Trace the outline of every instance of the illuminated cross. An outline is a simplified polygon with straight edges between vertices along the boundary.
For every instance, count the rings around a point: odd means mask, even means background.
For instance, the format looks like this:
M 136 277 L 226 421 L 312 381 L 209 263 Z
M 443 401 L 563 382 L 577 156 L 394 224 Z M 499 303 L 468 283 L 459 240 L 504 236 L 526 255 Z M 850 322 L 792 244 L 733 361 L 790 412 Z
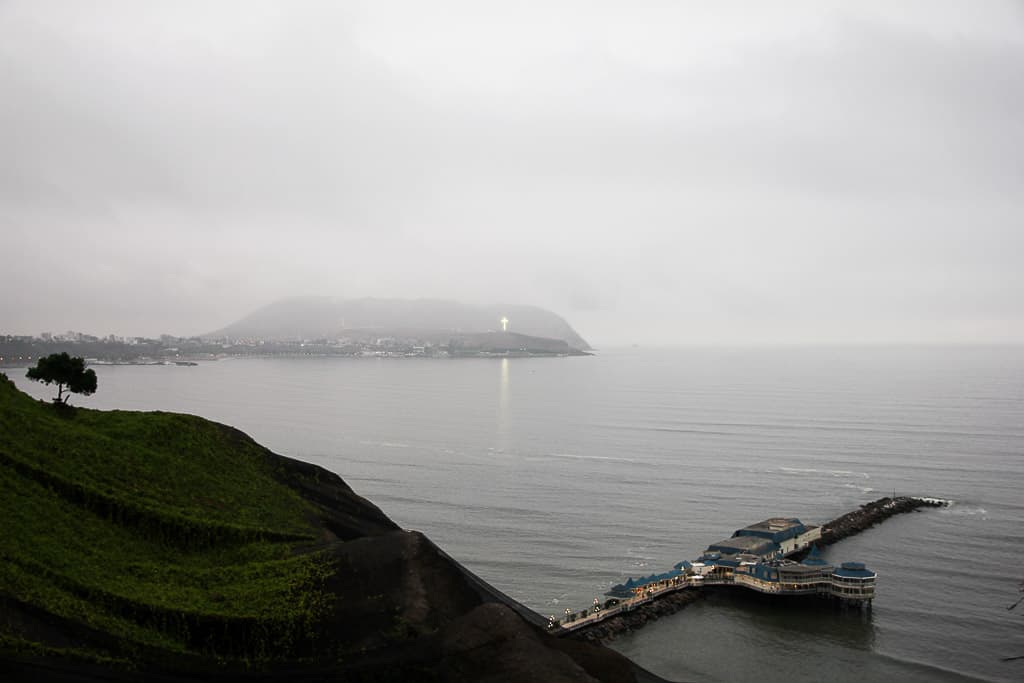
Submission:
M 508 324 L 509 320 L 504 315 L 500 321 L 500 322 L 502 326 L 503 332 L 507 331 Z

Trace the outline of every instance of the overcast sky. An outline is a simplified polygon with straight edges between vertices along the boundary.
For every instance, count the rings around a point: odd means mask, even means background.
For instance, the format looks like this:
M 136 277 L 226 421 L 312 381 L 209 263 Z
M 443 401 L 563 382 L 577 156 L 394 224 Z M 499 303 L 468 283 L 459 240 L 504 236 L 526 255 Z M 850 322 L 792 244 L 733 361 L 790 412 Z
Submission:
M 296 295 L 424 297 L 543 305 L 565 316 L 590 343 L 1024 342 L 1024 2 L 852 2 L 386 2 L 65 2 L 0 0 L 0 334 L 76 329 L 97 334 L 196 334 L 216 329 L 277 298 Z

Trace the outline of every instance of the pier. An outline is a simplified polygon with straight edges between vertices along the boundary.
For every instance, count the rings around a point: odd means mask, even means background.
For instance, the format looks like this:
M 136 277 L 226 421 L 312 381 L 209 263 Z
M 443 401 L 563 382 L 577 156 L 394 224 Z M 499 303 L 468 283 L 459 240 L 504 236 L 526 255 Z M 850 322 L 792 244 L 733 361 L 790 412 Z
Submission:
M 866 504 L 819 527 L 808 526 L 793 518 L 772 518 L 736 531 L 730 538 L 711 545 L 697 560 L 679 562 L 668 572 L 630 580 L 612 587 L 606 600 L 595 598 L 593 605 L 577 612 L 567 609 L 561 618 L 549 617 L 546 629 L 554 635 L 579 637 L 592 640 L 608 640 L 618 633 L 641 627 L 648 621 L 670 614 L 703 597 L 703 587 L 728 585 L 773 595 L 817 595 L 849 604 L 870 606 L 874 596 L 876 574 L 859 562 L 845 562 L 835 566 L 820 557 L 816 548 L 830 545 L 867 529 L 893 516 L 927 507 L 943 507 L 949 502 L 933 498 L 904 497 L 892 498 L 887 497 Z

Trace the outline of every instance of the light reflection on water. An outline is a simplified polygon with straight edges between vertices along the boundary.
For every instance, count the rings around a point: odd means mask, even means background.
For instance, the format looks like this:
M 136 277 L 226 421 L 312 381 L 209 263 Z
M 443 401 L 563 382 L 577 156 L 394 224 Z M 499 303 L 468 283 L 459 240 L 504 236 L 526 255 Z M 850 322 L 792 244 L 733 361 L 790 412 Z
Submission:
M 510 373 L 510 359 L 506 357 L 499 360 L 499 375 L 496 437 L 498 450 L 505 451 L 509 448 L 510 442 L 510 385 L 509 379 Z

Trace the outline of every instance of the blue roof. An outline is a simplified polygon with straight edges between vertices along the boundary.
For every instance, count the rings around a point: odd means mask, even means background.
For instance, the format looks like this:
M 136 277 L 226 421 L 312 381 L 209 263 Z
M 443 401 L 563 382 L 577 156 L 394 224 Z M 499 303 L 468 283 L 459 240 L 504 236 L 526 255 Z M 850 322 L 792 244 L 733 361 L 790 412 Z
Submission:
M 830 564 L 820 556 L 817 546 L 812 546 L 811 550 L 802 562 L 803 565 L 818 566 L 826 566 Z
M 772 518 L 738 530 L 734 533 L 734 537 L 757 537 L 766 539 L 778 544 L 795 537 L 807 531 L 807 527 L 797 518 Z
M 746 553 L 760 556 L 769 554 L 778 549 L 778 545 L 768 538 L 757 535 L 744 535 L 733 537 L 708 546 L 708 551 L 712 552 L 716 551 L 725 554 L 735 554 Z
M 839 568 L 833 571 L 833 575 L 846 578 L 872 578 L 876 577 L 875 572 L 867 569 L 863 563 L 857 562 L 844 562 Z
M 618 597 L 630 597 L 633 593 L 633 587 L 622 584 L 614 586 L 604 594 Z
M 641 586 L 656 582 L 659 580 L 657 574 L 652 574 L 652 575 L 640 577 L 636 579 L 635 586 Z
M 753 567 L 753 575 L 758 578 L 767 581 L 778 581 L 778 572 L 775 568 L 763 563 L 759 563 Z

